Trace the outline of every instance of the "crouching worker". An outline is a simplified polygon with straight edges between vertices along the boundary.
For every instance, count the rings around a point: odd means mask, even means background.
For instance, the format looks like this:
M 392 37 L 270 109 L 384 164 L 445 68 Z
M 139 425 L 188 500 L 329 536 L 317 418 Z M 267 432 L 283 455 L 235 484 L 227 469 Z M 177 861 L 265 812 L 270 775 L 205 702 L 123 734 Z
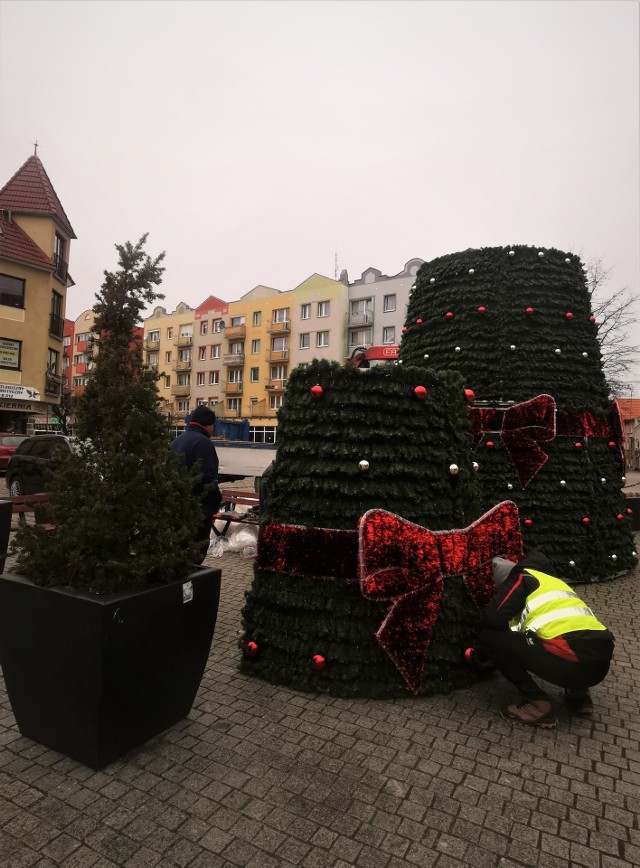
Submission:
M 549 695 L 536 684 L 531 674 L 565 689 L 565 701 L 570 710 L 579 713 L 592 713 L 593 706 L 588 689 L 604 680 L 610 667 L 614 646 L 614 637 L 597 619 L 591 610 L 570 586 L 550 574 L 551 564 L 541 552 L 531 552 L 515 564 L 502 558 L 493 559 L 493 570 L 497 591 L 485 610 L 477 650 L 489 659 L 508 681 L 520 691 L 520 701 L 500 709 L 504 719 L 531 726 L 554 728 L 557 722 L 556 713 Z
M 212 527 L 212 516 L 217 513 L 221 502 L 221 495 L 218 485 L 218 471 L 219 463 L 217 453 L 211 439 L 216 418 L 215 413 L 203 404 L 195 408 L 185 431 L 172 441 L 170 447 L 173 452 L 182 457 L 183 464 L 189 469 L 198 462 L 200 476 L 193 488 L 193 492 L 200 500 L 202 512 L 202 520 L 194 540 L 200 544 L 202 562 L 207 555 Z

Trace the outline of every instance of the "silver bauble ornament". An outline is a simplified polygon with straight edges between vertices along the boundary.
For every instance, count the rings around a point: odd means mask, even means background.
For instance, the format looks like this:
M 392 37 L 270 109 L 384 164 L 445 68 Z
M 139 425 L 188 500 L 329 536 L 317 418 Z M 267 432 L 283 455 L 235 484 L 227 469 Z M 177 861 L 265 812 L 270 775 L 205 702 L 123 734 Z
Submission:
M 457 346 L 454 348 L 455 352 L 459 352 L 461 351 L 461 347 Z
M 569 566 L 571 567 L 575 567 L 575 561 L 571 560 L 569 562 Z
M 516 349 L 516 345 L 510 345 L 510 349 L 511 351 L 515 351 Z
M 560 355 L 562 351 L 560 348 L 556 348 L 554 352 L 556 353 L 554 354 Z
M 430 284 L 434 284 L 435 282 L 435 278 L 431 278 L 430 280 Z
M 543 251 L 539 251 L 538 253 L 538 257 L 541 258 L 545 257 L 544 256 L 544 252 Z
M 457 475 L 459 472 L 459 468 L 457 464 L 451 464 L 449 467 L 449 471 L 451 475 Z
M 514 489 L 513 488 L 513 484 L 509 483 L 507 485 L 507 489 L 510 490 Z
M 511 250 L 508 253 L 509 256 L 513 256 L 515 255 L 515 251 Z
M 469 275 L 473 275 L 475 272 L 473 268 L 469 269 Z
M 560 480 L 560 486 L 566 486 L 566 484 L 567 484 L 565 480 Z
M 472 464 L 473 470 L 477 472 L 479 469 L 479 465 L 478 463 L 474 461 Z
M 366 460 L 361 460 L 359 463 L 359 469 L 362 471 L 367 471 L 369 468 L 369 462 Z

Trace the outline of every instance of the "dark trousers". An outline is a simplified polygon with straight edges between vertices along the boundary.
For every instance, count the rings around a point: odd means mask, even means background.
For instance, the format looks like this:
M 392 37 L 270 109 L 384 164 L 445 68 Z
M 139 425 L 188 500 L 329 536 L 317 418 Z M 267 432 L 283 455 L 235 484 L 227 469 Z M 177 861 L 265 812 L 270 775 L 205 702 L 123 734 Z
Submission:
M 201 557 L 199 563 L 201 564 L 206 557 L 208 552 L 212 527 L 211 515 L 210 517 L 204 519 L 198 529 L 195 540 L 199 545 Z
M 547 694 L 539 687 L 531 676 L 531 673 L 557 686 L 570 690 L 582 691 L 601 682 L 605 678 L 610 666 L 611 654 L 604 650 L 604 656 L 600 659 L 590 659 L 586 662 L 566 660 L 546 650 L 541 640 L 534 636 L 530 638 L 521 633 L 506 629 L 501 630 L 485 628 L 479 633 L 478 650 L 485 654 L 506 679 L 512 683 L 526 699 L 546 698 Z

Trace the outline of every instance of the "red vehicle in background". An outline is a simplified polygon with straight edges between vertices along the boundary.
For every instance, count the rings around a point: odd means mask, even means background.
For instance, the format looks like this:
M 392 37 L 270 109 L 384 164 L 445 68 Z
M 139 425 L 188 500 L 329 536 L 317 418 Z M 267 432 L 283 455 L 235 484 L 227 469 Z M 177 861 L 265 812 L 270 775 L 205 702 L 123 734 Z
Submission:
M 10 459 L 19 444 L 28 438 L 26 435 L 21 435 L 9 432 L 0 432 L 0 472 L 6 471 Z

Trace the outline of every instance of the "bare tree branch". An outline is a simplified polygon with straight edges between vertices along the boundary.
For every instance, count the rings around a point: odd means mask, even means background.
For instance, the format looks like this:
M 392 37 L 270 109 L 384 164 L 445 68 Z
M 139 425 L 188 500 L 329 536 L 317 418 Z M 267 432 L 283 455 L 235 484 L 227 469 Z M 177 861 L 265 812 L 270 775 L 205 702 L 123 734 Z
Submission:
M 604 371 L 613 396 L 619 396 L 628 390 L 630 385 L 629 376 L 632 368 L 638 361 L 640 354 L 640 347 L 631 343 L 631 328 L 638 321 L 636 300 L 629 287 L 611 290 L 608 286 L 613 271 L 604 267 L 602 256 L 589 260 L 586 266 L 586 279 L 591 300 L 592 312 L 596 318 L 599 341 L 603 358 Z

